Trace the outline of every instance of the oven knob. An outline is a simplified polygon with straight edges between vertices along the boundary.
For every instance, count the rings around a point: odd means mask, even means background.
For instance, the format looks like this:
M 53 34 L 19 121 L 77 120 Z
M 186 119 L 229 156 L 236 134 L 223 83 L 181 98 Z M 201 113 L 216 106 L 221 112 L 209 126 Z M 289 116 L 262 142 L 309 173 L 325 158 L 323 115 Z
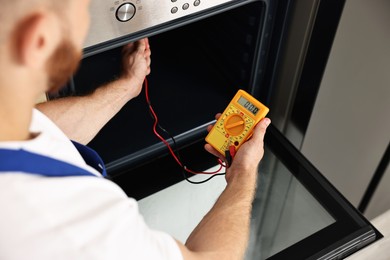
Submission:
M 134 16 L 136 12 L 136 9 L 134 5 L 130 3 L 124 3 L 120 6 L 119 6 L 116 12 L 116 17 L 119 21 L 124 22 L 126 22 L 132 19 Z

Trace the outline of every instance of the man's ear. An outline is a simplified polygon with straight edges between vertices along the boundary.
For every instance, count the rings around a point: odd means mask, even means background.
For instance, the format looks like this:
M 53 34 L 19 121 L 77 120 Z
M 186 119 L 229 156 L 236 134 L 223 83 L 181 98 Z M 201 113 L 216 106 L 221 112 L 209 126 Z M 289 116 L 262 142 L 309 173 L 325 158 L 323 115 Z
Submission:
M 16 28 L 14 32 L 15 45 L 15 54 L 19 63 L 37 69 L 45 66 L 46 62 L 53 52 L 58 40 L 59 32 L 55 30 L 55 26 L 53 23 L 53 19 L 50 15 L 43 13 L 34 13 L 22 21 Z

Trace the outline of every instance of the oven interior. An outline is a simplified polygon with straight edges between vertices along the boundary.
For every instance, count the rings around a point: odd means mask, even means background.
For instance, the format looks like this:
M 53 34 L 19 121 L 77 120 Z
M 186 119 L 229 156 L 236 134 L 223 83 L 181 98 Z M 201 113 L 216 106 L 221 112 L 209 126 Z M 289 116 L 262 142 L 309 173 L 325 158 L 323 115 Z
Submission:
M 199 132 L 195 139 L 204 133 L 204 129 L 193 130 L 212 121 L 216 113 L 222 111 L 239 88 L 250 91 L 253 86 L 253 71 L 258 61 L 256 57 L 261 34 L 262 15 L 265 6 L 259 2 L 255 2 L 205 19 L 200 21 L 149 37 L 152 53 L 151 73 L 148 77 L 150 99 L 159 119 L 160 124 L 174 137 L 187 132 Z M 145 97 L 145 92 L 143 91 L 138 97 L 130 101 L 101 131 L 89 145 L 100 153 L 105 162 L 109 164 L 134 153 L 141 151 L 149 152 L 148 148 L 160 142 L 152 132 L 153 120 L 149 112 Z M 122 46 L 83 59 L 80 69 L 73 79 L 73 95 L 86 95 L 98 87 L 118 77 L 121 70 L 121 56 Z
M 259 75 L 266 66 L 266 49 L 264 28 L 267 6 L 263 1 L 254 1 L 198 20 L 175 28 L 145 35 L 149 38 L 152 52 L 151 73 L 148 77 L 150 101 L 158 117 L 159 123 L 168 133 L 160 131 L 161 135 L 177 150 L 181 151 L 183 159 L 194 165 L 201 171 L 216 164 L 215 158 L 207 153 L 203 148 L 207 125 L 212 124 L 216 113 L 223 111 L 239 88 L 252 93 L 264 87 Z M 99 133 L 88 145 L 99 153 L 106 164 L 108 173 L 121 183 L 129 183 L 128 178 L 140 180 L 142 172 L 166 171 L 171 173 L 173 169 L 180 172 L 180 168 L 170 156 L 167 148 L 155 135 L 152 129 L 154 121 L 150 114 L 143 89 L 140 95 L 127 103 L 119 113 L 107 123 Z M 97 88 L 117 78 L 121 73 L 122 46 L 134 40 L 123 40 L 123 45 L 87 56 L 83 59 L 78 71 L 63 90 L 59 96 L 78 95 L 85 95 Z M 131 197 L 139 198 L 149 193 L 144 185 L 142 191 L 134 186 L 126 190 L 132 190 Z M 172 180 L 170 185 L 184 178 L 176 173 L 166 178 Z M 163 187 L 152 186 L 156 191 Z M 145 181 L 153 179 L 149 174 Z M 268 100 L 259 100 L 266 105 Z M 174 143 L 170 137 L 176 138 Z

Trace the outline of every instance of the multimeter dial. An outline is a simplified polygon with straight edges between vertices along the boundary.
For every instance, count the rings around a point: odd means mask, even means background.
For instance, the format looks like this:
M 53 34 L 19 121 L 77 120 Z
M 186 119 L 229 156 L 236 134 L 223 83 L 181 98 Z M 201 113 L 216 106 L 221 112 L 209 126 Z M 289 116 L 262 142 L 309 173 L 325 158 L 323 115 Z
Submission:
M 233 114 L 229 116 L 228 117 L 225 122 L 224 125 L 225 128 L 227 133 L 232 136 L 237 136 L 241 134 L 244 131 L 245 127 L 245 121 L 243 117 L 241 115 L 237 114 Z
M 225 114 L 220 119 L 216 125 L 216 129 L 220 134 L 226 138 L 224 143 L 222 147 L 219 148 L 222 150 L 227 149 L 231 145 L 237 146 L 241 144 L 245 138 L 248 132 L 254 124 L 254 120 L 247 116 L 239 109 L 232 105 L 227 109 Z

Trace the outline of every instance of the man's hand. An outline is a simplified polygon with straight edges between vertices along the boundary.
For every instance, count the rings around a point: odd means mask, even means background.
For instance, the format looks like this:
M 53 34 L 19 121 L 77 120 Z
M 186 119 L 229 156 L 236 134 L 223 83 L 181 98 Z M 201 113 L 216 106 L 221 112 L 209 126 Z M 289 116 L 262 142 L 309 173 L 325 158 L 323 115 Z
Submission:
M 127 102 L 140 94 L 145 77 L 150 73 L 150 67 L 151 61 L 150 57 L 151 53 L 148 39 L 143 39 L 127 45 L 123 48 L 122 72 L 121 77 L 98 88 L 90 95 L 66 97 L 39 104 L 36 107 L 53 120 L 69 138 L 83 144 L 90 142 L 107 122 L 118 113 Z
M 150 68 L 151 62 L 151 51 L 149 43 L 148 38 L 145 38 L 135 42 L 127 44 L 123 49 L 122 72 L 121 79 L 130 84 L 125 84 L 132 88 L 129 90 L 131 98 L 135 97 L 139 95 L 142 89 L 142 85 L 146 76 L 150 74 L 151 70 Z
M 245 176 L 245 174 L 239 174 L 242 173 L 248 173 L 250 174 L 254 172 L 257 174 L 257 169 L 258 165 L 264 154 L 264 142 L 263 142 L 267 127 L 271 122 L 269 118 L 264 118 L 258 123 L 254 129 L 252 137 L 243 144 L 238 150 L 233 160 L 231 167 L 227 171 L 226 178 L 229 184 L 233 179 L 246 178 L 256 178 L 257 176 Z
M 231 167 L 227 170 L 226 179 L 229 184 L 233 178 L 250 178 L 250 182 L 254 176 L 234 176 L 240 174 L 240 172 L 245 173 L 251 173 L 255 171 L 259 163 L 263 156 L 264 152 L 263 145 L 263 141 L 266 129 L 271 122 L 269 118 L 264 118 L 257 124 L 254 130 L 252 137 L 248 140 L 240 147 L 235 156 L 232 163 Z M 222 160 L 226 161 L 224 157 L 216 150 L 210 145 L 206 143 L 205 149 L 212 154 L 218 157 Z M 217 113 L 216 118 L 217 120 L 222 115 Z M 209 126 L 207 131 L 210 131 L 213 126 Z
M 267 128 L 270 123 L 270 119 L 266 118 L 260 121 L 255 128 L 252 137 L 240 147 L 226 173 L 227 186 L 218 199 L 211 210 L 207 213 L 191 234 L 187 240 L 185 246 L 178 241 L 184 259 L 189 260 L 196 259 L 243 259 L 245 254 L 249 238 L 249 233 L 251 209 L 258 174 L 257 167 L 264 154 L 263 145 L 263 139 Z M 208 144 L 205 145 L 206 150 L 224 160 L 222 155 L 220 154 Z M 218 119 L 220 114 L 215 117 Z M 212 126 L 207 129 L 211 130 Z

